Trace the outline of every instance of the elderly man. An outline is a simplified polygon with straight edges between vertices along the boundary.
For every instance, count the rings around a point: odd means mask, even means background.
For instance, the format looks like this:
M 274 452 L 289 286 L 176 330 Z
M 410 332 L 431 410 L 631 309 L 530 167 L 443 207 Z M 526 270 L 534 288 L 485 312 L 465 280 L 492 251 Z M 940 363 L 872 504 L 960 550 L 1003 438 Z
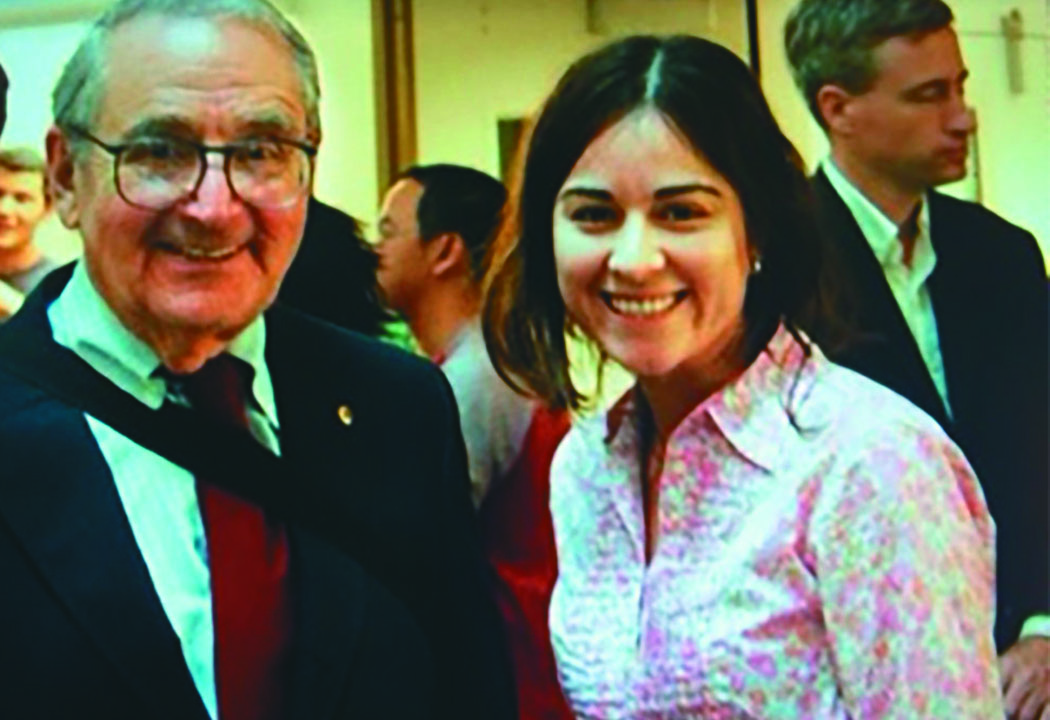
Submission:
M 938 420 L 963 450 L 976 471 L 997 526 L 997 614 L 995 634 L 1000 651 L 1005 705 L 1011 717 L 1034 718 L 1050 714 L 1050 562 L 1048 542 L 1048 335 L 1046 277 L 1040 249 L 1032 235 L 982 207 L 937 193 L 932 188 L 965 176 L 968 140 L 976 125 L 962 93 L 968 75 L 952 25 L 953 13 L 942 0 L 801 0 L 785 28 L 786 48 L 799 86 L 830 141 L 831 151 L 813 180 L 834 270 L 842 284 L 858 292 L 853 313 L 861 341 L 831 357 L 899 392 Z
M 296 30 L 264 0 L 121 0 L 99 20 L 71 59 L 54 92 L 55 126 L 47 136 L 49 174 L 60 218 L 84 237 L 84 260 L 47 277 L 0 333 L 0 562 L 3 569 L 0 716 L 14 717 L 180 718 L 512 718 L 514 697 L 497 611 L 486 595 L 484 567 L 471 508 L 464 450 L 451 393 L 439 370 L 407 355 L 270 304 L 301 239 L 319 135 L 317 72 L 312 53 Z

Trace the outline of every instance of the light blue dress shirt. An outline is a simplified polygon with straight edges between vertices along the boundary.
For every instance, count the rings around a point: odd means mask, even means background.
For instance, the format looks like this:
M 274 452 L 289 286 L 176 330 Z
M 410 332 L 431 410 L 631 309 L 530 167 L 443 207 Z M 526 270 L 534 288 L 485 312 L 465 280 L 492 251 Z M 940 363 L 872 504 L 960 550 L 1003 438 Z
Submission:
M 887 283 L 912 334 L 948 415 L 952 416 L 936 320 L 930 292 L 926 284 L 936 265 L 936 254 L 932 244 L 928 203 L 923 200 L 917 223 L 917 234 L 910 264 L 905 264 L 898 226 L 845 177 L 830 158 L 826 158 L 821 165 L 830 183 L 850 211 L 883 270 Z
M 131 440 L 88 414 L 84 416 L 112 473 L 127 518 L 163 608 L 180 642 L 188 670 L 212 719 L 218 718 L 215 678 L 212 609 L 206 539 L 192 474 Z M 66 346 L 114 384 L 152 409 L 159 409 L 167 396 L 166 382 L 153 374 L 161 364 L 151 348 L 125 328 L 95 289 L 81 261 L 63 292 L 49 307 L 48 314 L 56 343 Z M 260 316 L 237 336 L 225 351 L 250 365 L 254 371 L 248 415 L 253 436 L 274 453 L 279 454 L 277 413 L 272 383 L 264 360 L 265 325 Z

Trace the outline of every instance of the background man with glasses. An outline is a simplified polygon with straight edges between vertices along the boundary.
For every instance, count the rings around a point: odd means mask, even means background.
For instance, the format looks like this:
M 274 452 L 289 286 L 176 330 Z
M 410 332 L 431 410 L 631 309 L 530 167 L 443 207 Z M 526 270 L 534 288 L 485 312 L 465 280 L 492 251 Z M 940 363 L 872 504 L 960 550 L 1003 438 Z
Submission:
M 49 174 L 60 219 L 83 236 L 84 260 L 49 275 L 0 333 L 0 568 L 4 568 L 1 717 L 198 718 L 500 718 L 514 716 L 513 692 L 497 614 L 486 593 L 454 400 L 439 370 L 407 355 L 270 304 L 300 242 L 320 134 L 316 66 L 303 37 L 264 0 L 121 0 L 98 21 L 70 60 L 54 92 L 55 127 L 46 136 Z

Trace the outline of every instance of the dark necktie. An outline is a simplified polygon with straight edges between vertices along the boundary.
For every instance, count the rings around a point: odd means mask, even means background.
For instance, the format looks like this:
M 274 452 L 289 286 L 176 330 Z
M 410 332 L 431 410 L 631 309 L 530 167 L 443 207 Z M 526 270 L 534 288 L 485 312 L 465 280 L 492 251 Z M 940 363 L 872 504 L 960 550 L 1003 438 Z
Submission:
M 902 244 L 902 261 L 905 266 L 910 268 L 912 264 L 915 246 L 920 229 L 918 223 L 922 207 L 922 203 L 920 201 L 902 224 L 898 228 L 897 238 Z
M 281 719 L 286 657 L 291 633 L 291 604 L 288 585 L 289 547 L 283 526 L 267 518 L 261 507 L 223 489 L 206 477 L 196 477 L 197 492 L 207 539 L 213 609 L 216 686 L 220 720 L 276 720 Z M 207 362 L 199 371 L 181 379 L 182 390 L 196 411 L 222 423 L 248 430 L 245 397 L 247 365 L 225 353 Z

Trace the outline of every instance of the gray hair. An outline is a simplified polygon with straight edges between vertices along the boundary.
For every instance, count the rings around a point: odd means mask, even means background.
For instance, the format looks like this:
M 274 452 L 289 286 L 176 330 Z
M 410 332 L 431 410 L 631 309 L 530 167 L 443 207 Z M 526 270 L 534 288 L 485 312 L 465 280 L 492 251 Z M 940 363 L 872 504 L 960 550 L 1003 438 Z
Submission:
M 159 14 L 177 17 L 201 17 L 239 20 L 277 34 L 289 45 L 302 88 L 302 99 L 306 114 L 307 135 L 314 142 L 319 142 L 321 133 L 319 111 L 320 90 L 316 60 L 312 49 L 296 28 L 267 0 L 118 0 L 92 26 L 65 67 L 52 93 L 52 108 L 55 125 L 65 130 L 75 126 L 90 127 L 97 117 L 103 85 L 104 54 L 109 36 L 116 27 L 143 14 Z
M 878 73 L 873 52 L 875 47 L 891 37 L 921 35 L 947 27 L 953 20 L 952 10 L 941 0 L 802 0 L 791 12 L 785 26 L 784 37 L 785 47 L 795 82 L 801 91 L 813 115 L 823 128 L 828 129 L 816 102 L 817 93 L 823 85 L 833 84 L 855 94 L 864 92 L 871 87 Z

